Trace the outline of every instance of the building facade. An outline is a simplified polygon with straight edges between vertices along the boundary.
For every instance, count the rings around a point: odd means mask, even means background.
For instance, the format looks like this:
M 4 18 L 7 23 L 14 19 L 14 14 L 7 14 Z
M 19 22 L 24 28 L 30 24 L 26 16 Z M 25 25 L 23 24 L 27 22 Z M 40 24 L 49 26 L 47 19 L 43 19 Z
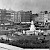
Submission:
M 17 12 L 12 10 L 0 9 L 0 19 L 1 23 L 9 22 L 10 21 L 15 23 L 24 22 L 30 22 L 32 18 L 32 11 L 17 11 Z
M 32 13 L 31 11 L 18 11 L 17 14 L 17 21 L 20 22 L 30 22 L 31 17 Z
M 12 22 L 17 22 L 17 12 L 12 10 L 0 9 L 0 22 L 3 23 L 11 21 Z
M 44 12 L 40 13 L 39 13 L 37 18 L 35 18 L 35 21 L 41 22 L 45 22 L 48 21 L 50 15 L 48 14 L 50 13 L 45 14 Z

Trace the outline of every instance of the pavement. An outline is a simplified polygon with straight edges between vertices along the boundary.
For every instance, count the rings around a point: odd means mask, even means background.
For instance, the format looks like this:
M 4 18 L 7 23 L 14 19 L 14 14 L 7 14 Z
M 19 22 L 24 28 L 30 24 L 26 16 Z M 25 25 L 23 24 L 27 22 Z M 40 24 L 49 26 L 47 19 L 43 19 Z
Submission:
M 0 43 L 0 50 L 24 50 L 21 48 L 17 47 L 6 44 L 2 43 Z

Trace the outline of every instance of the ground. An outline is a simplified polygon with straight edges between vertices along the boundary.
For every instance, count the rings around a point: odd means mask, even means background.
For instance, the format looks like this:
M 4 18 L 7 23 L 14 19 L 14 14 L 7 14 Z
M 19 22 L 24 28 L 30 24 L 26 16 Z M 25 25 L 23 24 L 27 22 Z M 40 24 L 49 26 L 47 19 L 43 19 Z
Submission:
M 7 44 L 19 47 L 24 48 L 50 48 L 50 35 L 46 36 L 45 39 L 47 40 L 39 39 L 41 40 L 36 39 L 39 37 L 44 38 L 43 34 L 42 36 L 41 36 L 29 35 L 31 36 L 24 35 L 20 35 L 22 36 L 15 35 L 17 36 L 12 37 L 14 36 L 8 36 L 9 38 L 13 38 L 15 40 L 9 41 L 5 40 L 7 41 L 3 40 L 0 40 L 1 43 L 7 43 Z

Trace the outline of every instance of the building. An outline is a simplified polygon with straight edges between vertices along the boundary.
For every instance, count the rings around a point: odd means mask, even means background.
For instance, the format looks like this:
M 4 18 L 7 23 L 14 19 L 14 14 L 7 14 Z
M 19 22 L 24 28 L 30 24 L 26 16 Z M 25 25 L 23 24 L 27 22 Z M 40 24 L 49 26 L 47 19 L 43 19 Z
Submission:
M 2 10 L 0 8 L 0 24 L 1 22 L 1 12 Z
M 50 22 L 50 11 L 48 14 L 48 22 Z
M 6 16 L 6 9 L 0 9 L 0 22 L 3 23 L 4 23 Z
M 11 14 L 11 18 L 9 20 L 12 22 L 17 23 L 17 12 L 12 10 L 10 10 Z
M 12 22 L 17 22 L 17 12 L 12 10 L 0 9 L 0 22 L 2 23 L 6 23 L 11 21 Z
M 42 22 L 44 22 L 44 14 L 43 13 L 39 13 L 38 15 L 39 16 L 35 18 L 35 21 Z
M 38 14 L 32 14 L 31 19 L 31 20 L 36 21 L 36 18 L 38 18 Z
M 11 10 L 11 17 L 10 21 L 13 22 L 14 22 L 14 11 Z
M 8 23 L 10 21 L 11 17 L 11 11 L 7 10 L 6 11 L 5 15 L 5 19 Z
M 32 13 L 31 11 L 18 11 L 17 14 L 17 21 L 20 22 L 30 22 Z
M 24 22 L 30 22 L 32 19 L 32 11 L 22 11 L 24 10 L 20 11 L 16 11 L 18 12 L 12 10 L 0 9 L 0 19 L 1 23 L 5 23 L 10 21 L 15 23 Z
M 49 17 L 49 13 L 41 12 L 37 14 L 39 15 L 37 16 L 39 17 L 35 18 L 35 21 L 41 22 L 45 22 L 48 21 Z

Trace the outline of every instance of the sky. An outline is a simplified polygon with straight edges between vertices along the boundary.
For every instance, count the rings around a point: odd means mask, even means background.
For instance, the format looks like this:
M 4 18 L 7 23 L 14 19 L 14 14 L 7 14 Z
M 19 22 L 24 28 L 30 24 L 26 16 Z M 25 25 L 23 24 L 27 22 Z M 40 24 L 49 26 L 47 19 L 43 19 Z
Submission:
M 30 10 L 34 13 L 39 13 L 41 11 L 50 11 L 50 0 L 0 0 L 0 8 L 3 9 L 11 9 L 17 11 L 23 10 L 26 11 L 30 11 Z

